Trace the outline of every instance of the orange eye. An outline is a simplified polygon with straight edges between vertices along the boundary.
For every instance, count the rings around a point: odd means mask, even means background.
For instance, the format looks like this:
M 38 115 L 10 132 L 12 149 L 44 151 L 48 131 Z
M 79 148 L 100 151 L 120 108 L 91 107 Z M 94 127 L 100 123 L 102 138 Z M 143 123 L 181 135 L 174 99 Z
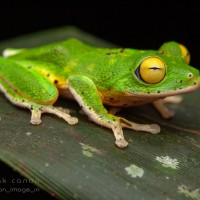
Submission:
M 140 65 L 139 72 L 140 76 L 144 82 L 151 84 L 159 83 L 165 77 L 166 71 L 166 67 L 164 62 L 160 59 L 156 57 L 148 57 L 142 61 Z
M 184 45 L 180 44 L 179 45 L 180 49 L 184 60 L 186 64 L 189 64 L 190 62 L 190 58 L 191 60 L 190 55 L 190 54 L 188 50 Z

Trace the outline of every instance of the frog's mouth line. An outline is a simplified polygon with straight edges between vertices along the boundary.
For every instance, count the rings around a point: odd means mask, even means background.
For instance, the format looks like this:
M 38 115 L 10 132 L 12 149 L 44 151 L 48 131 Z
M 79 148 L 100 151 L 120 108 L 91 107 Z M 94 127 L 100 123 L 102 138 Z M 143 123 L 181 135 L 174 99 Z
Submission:
M 199 81 L 196 85 L 187 87 L 187 88 L 180 89 L 175 91 L 170 91 L 164 92 L 160 91 L 155 93 L 142 93 L 126 92 L 127 97 L 128 96 L 140 97 L 151 98 L 164 98 L 169 96 L 173 96 L 183 94 L 189 93 L 194 91 L 198 89 L 199 87 L 200 89 L 200 83 Z

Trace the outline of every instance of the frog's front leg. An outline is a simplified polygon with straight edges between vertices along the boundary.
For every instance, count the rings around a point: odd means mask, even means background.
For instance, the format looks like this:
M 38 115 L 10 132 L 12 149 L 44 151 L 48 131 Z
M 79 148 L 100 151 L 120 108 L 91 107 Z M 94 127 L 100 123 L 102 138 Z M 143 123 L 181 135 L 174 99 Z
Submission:
M 103 105 L 97 89 L 95 85 L 92 80 L 85 76 L 81 76 L 77 75 L 76 76 L 72 76 L 68 78 L 68 85 L 71 92 L 74 97 L 79 104 L 87 115 L 88 115 L 91 120 L 98 124 L 108 128 L 112 129 L 113 132 L 116 140 L 116 145 L 121 148 L 125 147 L 129 144 L 128 143 L 124 138 L 122 127 L 130 128 L 139 131 L 144 131 L 156 133 L 159 132 L 160 129 L 158 125 L 143 125 L 134 123 L 122 118 L 113 115 L 108 113 L 108 112 L 104 107 Z
M 179 95 L 175 96 L 170 96 L 163 99 L 164 103 L 171 104 L 179 104 L 183 101 L 183 97 Z
M 154 107 L 159 111 L 162 116 L 162 117 L 167 119 L 172 117 L 174 116 L 174 112 L 168 109 L 165 104 L 169 104 L 167 103 L 174 104 L 178 104 L 182 102 L 182 97 L 180 96 L 170 96 L 163 99 L 160 99 L 154 102 L 153 103 Z

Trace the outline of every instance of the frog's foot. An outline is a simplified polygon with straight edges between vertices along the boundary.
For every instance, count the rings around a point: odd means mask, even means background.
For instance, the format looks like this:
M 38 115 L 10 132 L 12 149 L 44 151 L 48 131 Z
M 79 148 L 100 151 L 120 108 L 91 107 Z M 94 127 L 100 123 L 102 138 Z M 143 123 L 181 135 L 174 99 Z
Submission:
M 175 96 L 170 96 L 163 99 L 163 102 L 166 103 L 175 104 L 179 104 L 183 101 L 183 97 L 179 95 Z
M 33 104 L 28 108 L 30 109 L 32 114 L 31 117 L 31 121 L 30 121 L 32 124 L 37 125 L 41 123 L 41 114 L 44 113 L 49 113 L 54 114 L 61 118 L 62 118 L 71 125 L 75 124 L 79 121 L 78 120 L 76 117 L 72 117 L 68 114 L 67 114 L 64 109 L 64 112 L 62 108 L 62 110 L 56 108 L 52 106 L 41 105 L 35 104 L 33 106 Z
M 41 124 L 42 120 L 41 119 L 41 111 L 37 111 L 32 109 L 31 112 L 31 121 L 30 119 L 31 124 L 36 125 L 37 125 Z
M 153 103 L 154 106 L 162 116 L 162 117 L 167 119 L 172 117 L 174 116 L 174 112 L 169 110 L 165 105 L 165 101 L 163 99 L 159 99 L 161 100 L 158 100 L 154 102 Z
M 128 142 L 125 139 L 123 133 L 121 124 L 118 118 L 115 118 L 114 116 L 112 117 L 113 119 L 108 121 L 109 124 L 106 124 L 106 122 L 102 121 L 99 123 L 102 124 L 104 126 L 108 126 L 106 127 L 111 128 L 114 134 L 116 140 L 115 143 L 118 147 L 123 148 L 127 147 L 128 146 Z M 112 116 L 107 115 L 110 117 Z
M 174 116 L 174 112 L 169 110 L 165 105 L 166 104 L 179 104 L 181 103 L 183 99 L 182 96 L 178 95 L 176 96 L 170 96 L 163 99 L 158 100 L 154 102 L 153 103 L 154 107 L 159 111 L 163 118 L 167 118 L 165 119 L 172 118 Z
M 126 118 L 120 118 L 120 119 L 122 126 L 123 127 L 135 130 L 136 131 L 143 131 L 148 132 L 154 134 L 156 134 L 160 132 L 160 126 L 156 124 L 141 124 L 135 123 L 125 119 Z

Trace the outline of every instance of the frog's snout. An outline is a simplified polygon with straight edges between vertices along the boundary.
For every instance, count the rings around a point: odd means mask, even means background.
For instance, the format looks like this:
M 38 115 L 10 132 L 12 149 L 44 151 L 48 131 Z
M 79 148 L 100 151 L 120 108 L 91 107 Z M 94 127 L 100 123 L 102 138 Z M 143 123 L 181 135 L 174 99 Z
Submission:
M 200 70 L 198 70 L 199 74 L 198 73 L 198 77 L 199 87 L 200 85 Z
M 194 75 L 192 75 L 194 74 L 190 72 L 189 74 L 188 72 L 188 78 L 191 79 L 192 79 Z
M 189 72 L 188 75 L 189 80 L 191 80 L 191 82 L 194 82 L 194 85 L 199 85 L 200 88 L 200 70 L 199 70 L 195 73 Z

